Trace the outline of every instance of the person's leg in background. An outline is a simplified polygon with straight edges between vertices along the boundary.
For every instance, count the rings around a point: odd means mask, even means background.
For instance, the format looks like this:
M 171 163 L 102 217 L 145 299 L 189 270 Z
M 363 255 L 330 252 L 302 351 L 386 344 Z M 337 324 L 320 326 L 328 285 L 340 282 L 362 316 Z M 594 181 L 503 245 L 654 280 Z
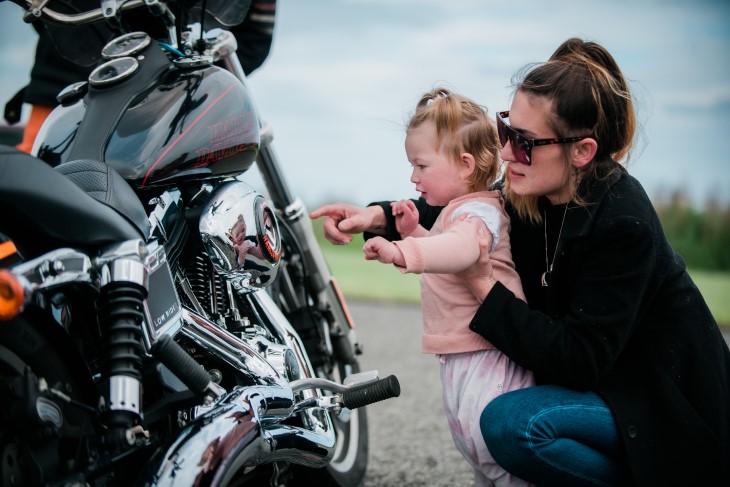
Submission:
M 22 141 L 16 145 L 16 148 L 27 153 L 30 153 L 34 142 L 42 124 L 54 108 L 40 105 L 33 105 L 31 111 L 28 121 L 27 121 L 24 129 Z

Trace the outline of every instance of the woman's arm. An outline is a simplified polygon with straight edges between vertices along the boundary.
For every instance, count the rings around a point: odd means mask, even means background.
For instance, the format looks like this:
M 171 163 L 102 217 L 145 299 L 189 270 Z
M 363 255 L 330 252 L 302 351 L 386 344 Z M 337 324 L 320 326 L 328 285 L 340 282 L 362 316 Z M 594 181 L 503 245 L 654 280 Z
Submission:
M 483 288 L 487 293 L 469 328 L 488 340 L 517 363 L 540 374 L 542 380 L 573 387 L 592 387 L 609 372 L 621 354 L 645 308 L 648 299 L 645 295 L 656 265 L 656 251 L 651 223 L 633 216 L 619 216 L 594 227 L 590 235 L 571 243 L 571 250 L 567 251 L 556 267 L 550 287 L 550 315 L 530 308 L 499 283 Z
M 367 232 L 371 234 L 383 235 L 386 228 L 385 214 L 381 206 L 369 206 L 364 208 L 344 203 L 334 203 L 336 204 L 325 205 L 311 212 L 310 218 L 314 219 L 326 216 L 323 226 L 324 236 L 333 244 L 341 245 L 349 243 L 352 239 L 352 234 Z
M 322 217 L 327 217 L 323 224 L 324 235 L 327 240 L 336 245 L 342 245 L 352 242 L 352 234 L 363 233 L 366 240 L 374 236 L 382 236 L 391 241 L 402 239 L 396 228 L 395 220 L 389 201 L 368 204 L 365 208 L 343 203 L 336 203 L 319 207 L 310 213 L 310 218 L 315 219 Z M 427 205 L 424 199 L 413 200 L 419 213 L 419 224 L 425 228 L 430 229 L 443 207 L 434 207 Z

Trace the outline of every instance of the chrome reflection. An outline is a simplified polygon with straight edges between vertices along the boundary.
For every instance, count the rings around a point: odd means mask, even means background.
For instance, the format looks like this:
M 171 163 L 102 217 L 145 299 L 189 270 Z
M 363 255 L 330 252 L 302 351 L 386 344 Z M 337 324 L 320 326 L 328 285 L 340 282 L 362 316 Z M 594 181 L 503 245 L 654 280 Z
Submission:
M 218 186 L 213 192 L 201 215 L 199 226 L 201 237 L 213 265 L 217 272 L 232 283 L 235 289 L 240 292 L 247 292 L 266 287 L 271 284 L 276 276 L 282 249 L 277 219 L 272 207 L 265 198 L 241 181 L 228 181 Z

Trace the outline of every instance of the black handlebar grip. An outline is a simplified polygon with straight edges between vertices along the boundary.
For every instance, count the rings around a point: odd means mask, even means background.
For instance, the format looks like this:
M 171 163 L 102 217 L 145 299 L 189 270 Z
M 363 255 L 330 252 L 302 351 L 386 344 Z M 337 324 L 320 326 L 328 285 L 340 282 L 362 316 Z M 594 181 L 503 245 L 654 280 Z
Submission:
M 209 373 L 192 357 L 178 344 L 167 335 L 163 335 L 151 348 L 151 352 L 155 356 L 166 366 L 194 393 L 200 395 L 204 394 L 211 379 Z
M 393 375 L 390 376 L 365 386 L 342 394 L 343 406 L 349 409 L 354 409 L 387 399 L 400 396 L 400 385 L 398 379 Z

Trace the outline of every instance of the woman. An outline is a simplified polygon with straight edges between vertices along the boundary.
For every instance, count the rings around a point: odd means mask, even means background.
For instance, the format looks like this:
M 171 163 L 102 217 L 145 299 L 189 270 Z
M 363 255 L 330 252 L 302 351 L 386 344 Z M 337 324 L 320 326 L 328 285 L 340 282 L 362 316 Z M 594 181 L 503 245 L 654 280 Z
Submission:
M 479 422 L 487 445 L 495 459 L 510 473 L 539 485 L 711 485 L 730 480 L 730 354 L 716 323 L 681 259 L 668 245 L 657 216 L 641 185 L 619 163 L 630 152 L 636 121 L 627 82 L 613 58 L 601 45 L 571 38 L 561 45 L 547 63 L 529 69 L 517 86 L 510 110 L 497 116 L 506 169 L 504 190 L 512 223 L 511 237 L 513 258 L 527 297 L 527 305 L 492 277 L 487 255 L 482 256 L 483 265 L 466 276 L 475 295 L 485 298 L 469 327 L 523 367 L 534 371 L 537 386 L 503 394 L 486 407 Z M 328 205 L 313 212 L 312 217 L 329 216 L 324 228 L 331 241 L 343 243 L 351 233 L 367 230 L 395 238 L 392 218 L 381 204 L 362 209 L 346 205 Z M 439 211 L 420 203 L 421 224 L 428 227 Z

